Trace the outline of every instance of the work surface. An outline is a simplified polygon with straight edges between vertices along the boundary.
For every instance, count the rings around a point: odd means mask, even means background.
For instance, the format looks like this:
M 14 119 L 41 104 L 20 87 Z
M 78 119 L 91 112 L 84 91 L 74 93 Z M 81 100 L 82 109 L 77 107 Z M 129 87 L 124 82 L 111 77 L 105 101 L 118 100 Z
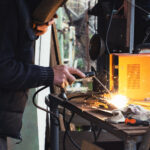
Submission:
M 93 123 L 94 123 L 103 129 L 104 129 L 109 132 L 120 138 L 125 141 L 144 135 L 149 127 L 139 126 L 132 126 L 126 125 L 123 123 L 115 124 L 109 123 L 105 121 L 107 118 L 112 116 L 111 111 L 105 111 L 102 109 L 97 109 L 89 107 L 89 105 L 86 105 L 83 98 L 74 98 L 73 100 L 69 101 L 65 101 L 57 96 L 52 94 L 51 96 L 50 94 L 50 100 L 54 100 L 57 104 L 67 108 L 68 109 L 73 112 L 74 112 L 84 118 Z

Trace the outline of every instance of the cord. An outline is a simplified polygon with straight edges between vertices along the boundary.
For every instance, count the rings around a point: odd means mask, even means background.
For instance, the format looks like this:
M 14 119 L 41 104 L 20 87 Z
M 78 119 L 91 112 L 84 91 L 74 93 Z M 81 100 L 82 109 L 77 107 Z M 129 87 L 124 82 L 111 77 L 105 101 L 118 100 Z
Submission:
M 77 143 L 73 140 L 68 132 L 69 128 L 69 126 L 74 116 L 74 112 L 72 115 L 68 123 L 66 122 L 65 117 L 65 112 L 66 108 L 64 107 L 63 113 L 63 117 L 64 125 L 66 130 L 64 134 L 63 143 L 63 150 L 66 150 L 66 144 L 65 146 L 66 136 L 70 137 L 69 138 L 69 139 L 75 147 L 79 150 L 80 150 L 80 148 Z M 101 132 L 101 130 L 100 128 L 97 134 L 96 133 L 94 129 L 92 129 L 94 137 L 94 139 L 96 142 Z M 75 96 L 68 98 L 68 101 L 71 101 L 73 99 L 83 97 L 87 97 L 85 96 L 89 97 L 89 94 L 83 94 L 85 95 L 80 96 L 82 95 Z M 96 78 L 96 81 L 103 86 L 104 89 L 111 95 L 110 91 L 102 84 L 103 83 L 99 81 L 94 75 L 94 78 Z M 92 94 L 91 96 L 93 96 Z
M 69 122 L 67 124 L 65 128 L 66 128 L 66 130 L 64 134 L 64 138 L 63 138 L 63 150 L 66 150 L 66 145 L 65 145 L 66 137 L 68 135 L 69 139 L 72 143 L 77 149 L 80 150 L 80 148 L 79 145 L 71 138 L 70 134 L 68 133 L 69 127 L 71 122 L 73 118 L 75 113 L 72 113 L 71 117 L 70 117 Z M 65 117 L 65 111 L 64 111 L 64 117 Z M 64 118 L 64 120 L 66 119 Z M 66 122 L 66 121 L 65 121 Z M 65 124 L 66 124 L 66 123 Z
M 114 4 L 110 18 L 107 31 L 106 34 L 106 43 L 105 41 L 106 47 L 108 54 L 110 54 L 110 52 L 108 44 L 108 39 L 110 28 L 112 23 L 112 19 L 113 17 L 115 4 Z M 126 1 L 140 10 L 144 12 L 149 15 L 150 15 L 150 12 L 144 9 L 140 6 L 136 4 L 134 4 L 130 1 L 132 0 L 128 0 Z
M 105 40 L 106 49 L 108 53 L 109 55 L 110 53 L 110 52 L 108 44 L 108 39 L 110 28 L 112 23 L 113 13 L 114 15 L 115 2 L 114 3 L 110 17 L 108 26 L 106 34 L 106 42 Z
M 33 96 L 32 101 L 35 107 L 46 112 L 51 114 L 53 118 L 54 117 L 56 119 L 57 119 L 58 124 L 56 125 L 60 126 L 60 122 L 58 117 L 51 111 L 49 111 L 37 105 L 36 101 L 35 103 L 35 99 L 37 95 L 37 94 L 48 87 L 50 86 L 45 86 L 41 88 L 35 92 Z
M 65 108 L 64 106 L 63 115 L 63 119 L 66 130 L 64 134 L 63 145 L 63 149 L 66 150 L 65 142 L 66 140 L 66 136 L 68 136 L 70 141 L 71 141 L 74 146 L 79 150 L 80 150 L 80 148 L 78 144 L 74 141 L 68 132 L 69 128 L 69 126 L 74 116 L 74 113 L 72 113 L 71 117 L 68 123 L 66 125 L 65 114 Z M 60 122 L 58 117 L 52 112 L 45 109 L 41 107 L 36 104 L 35 99 L 38 93 L 47 88 L 48 87 L 50 86 L 46 86 L 44 87 L 43 87 L 35 92 L 32 99 L 34 106 L 38 108 L 39 109 L 51 114 L 52 116 L 53 117 L 57 119 L 58 123 L 59 127 L 60 126 Z M 89 94 L 86 94 L 82 95 L 81 97 L 81 95 L 71 97 L 67 100 L 69 101 L 75 98 L 84 97 L 89 96 Z M 97 79 L 101 85 L 103 85 L 103 86 L 107 91 L 109 90 Z M 97 136 L 98 138 L 99 133 Z M 96 135 L 95 138 L 96 140 Z
M 102 130 L 102 128 L 99 128 L 97 135 L 95 129 L 95 128 L 93 124 L 92 123 L 91 121 L 91 125 L 94 138 L 95 143 L 96 143 L 99 137 Z
M 132 0 L 127 0 L 127 2 L 131 4 L 133 6 L 134 6 L 147 14 L 150 15 L 150 11 L 149 13 L 148 11 L 144 9 L 140 6 L 136 4 L 134 4 L 130 1 Z
M 66 113 L 66 109 L 64 106 L 63 113 L 63 120 L 65 128 L 66 132 L 65 130 L 63 141 L 63 149 L 66 150 L 66 144 L 65 146 L 66 137 L 67 135 L 69 139 L 74 146 L 79 150 L 80 150 L 80 146 L 73 140 L 68 131 L 69 130 L 69 126 L 74 116 L 72 113 L 73 117 L 72 115 L 71 117 L 68 123 L 67 124 L 65 117 L 66 119 L 65 111 Z
M 65 117 L 65 111 L 66 109 L 64 105 L 63 116 L 64 125 L 66 130 L 64 134 L 63 143 L 63 150 L 66 150 L 66 144 L 65 146 L 66 136 L 70 137 L 69 138 L 69 139 L 75 147 L 79 150 L 80 150 L 80 148 L 78 144 L 73 140 L 68 132 L 69 128 L 69 126 L 74 116 L 74 112 L 72 115 L 68 123 L 66 122 Z M 71 101 L 73 99 L 77 98 L 86 97 L 86 95 L 88 99 L 89 95 L 90 94 L 85 94 L 81 96 L 81 95 L 71 97 L 67 99 L 67 101 Z M 110 94 L 111 97 L 111 93 L 110 92 L 98 78 L 94 76 L 94 77 L 99 84 Z M 94 137 L 94 139 L 96 142 L 101 132 L 101 130 L 100 128 L 97 134 L 96 133 L 94 129 L 92 129 Z M 92 94 L 91 96 L 93 96 Z
M 74 146 L 79 150 L 80 150 L 80 148 L 78 144 L 73 140 L 68 132 L 69 126 L 74 116 L 74 112 L 72 115 L 68 123 L 66 125 L 65 116 L 65 106 L 64 109 L 63 114 L 64 118 L 63 116 L 64 123 L 66 130 L 64 135 L 64 139 L 63 142 L 64 140 L 63 144 L 64 150 L 65 148 L 65 144 L 66 136 L 68 136 L 70 141 L 71 141 Z M 58 117 L 52 112 L 45 109 L 41 107 L 36 104 L 35 99 L 38 93 L 47 88 L 48 87 L 50 86 L 46 86 L 44 87 L 43 87 L 35 92 L 32 99 L 34 106 L 39 109 L 51 114 L 51 116 L 57 119 L 58 124 L 56 125 L 60 126 L 60 122 Z
M 79 150 L 80 150 L 80 148 L 78 144 L 74 141 L 68 132 L 69 128 L 69 126 L 74 116 L 74 112 L 72 115 L 68 123 L 66 125 L 65 116 L 65 106 L 64 108 L 63 115 L 63 119 L 66 130 L 64 135 L 64 139 L 63 142 L 64 140 L 63 144 L 64 150 L 66 149 L 65 146 L 66 136 L 68 136 L 70 141 L 71 141 L 74 146 Z M 37 95 L 37 94 L 48 87 L 50 86 L 46 86 L 44 87 L 43 87 L 36 91 L 33 96 L 32 100 L 35 107 L 46 112 L 51 114 L 52 116 L 52 117 L 56 118 L 58 122 L 58 126 L 60 126 L 60 122 L 58 117 L 52 112 L 45 109 L 37 105 L 36 101 L 35 103 L 35 99 Z M 68 99 L 69 100 L 70 100 L 74 98 L 81 97 L 83 96 L 75 96 Z M 88 94 L 84 95 L 84 96 L 88 96 L 86 95 Z

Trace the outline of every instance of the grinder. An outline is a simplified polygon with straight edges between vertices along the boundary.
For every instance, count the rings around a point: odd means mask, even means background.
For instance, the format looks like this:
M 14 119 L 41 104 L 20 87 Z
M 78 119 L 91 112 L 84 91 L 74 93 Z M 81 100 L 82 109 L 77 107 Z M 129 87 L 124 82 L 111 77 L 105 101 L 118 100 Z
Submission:
M 67 100 L 67 95 L 66 97 L 65 89 L 63 88 L 61 88 L 61 92 L 59 96 L 61 98 L 65 100 Z M 84 73 L 86 77 L 84 78 L 88 78 L 93 77 L 95 76 L 95 72 L 84 72 Z M 77 79 L 82 79 L 77 75 L 73 74 L 73 76 Z

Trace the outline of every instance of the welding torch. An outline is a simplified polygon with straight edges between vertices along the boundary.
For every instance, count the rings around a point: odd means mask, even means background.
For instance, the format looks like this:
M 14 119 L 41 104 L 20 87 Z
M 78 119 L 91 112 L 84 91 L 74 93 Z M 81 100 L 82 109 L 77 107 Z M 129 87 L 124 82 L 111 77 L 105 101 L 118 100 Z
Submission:
M 149 126 L 150 124 L 148 121 L 145 121 L 133 118 L 127 118 L 126 117 L 125 122 L 126 125 L 139 126 L 137 125 Z

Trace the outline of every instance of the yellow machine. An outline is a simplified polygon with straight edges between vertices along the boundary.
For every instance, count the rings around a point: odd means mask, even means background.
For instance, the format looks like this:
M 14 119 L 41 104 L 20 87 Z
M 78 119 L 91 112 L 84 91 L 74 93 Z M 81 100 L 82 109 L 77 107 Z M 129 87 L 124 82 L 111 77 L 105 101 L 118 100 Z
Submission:
M 130 99 L 135 100 L 149 100 L 150 98 L 150 54 L 121 54 L 115 53 L 117 54 L 111 54 L 110 57 L 110 89 L 112 92 L 116 92 L 119 94 L 120 94 L 124 95 Z

